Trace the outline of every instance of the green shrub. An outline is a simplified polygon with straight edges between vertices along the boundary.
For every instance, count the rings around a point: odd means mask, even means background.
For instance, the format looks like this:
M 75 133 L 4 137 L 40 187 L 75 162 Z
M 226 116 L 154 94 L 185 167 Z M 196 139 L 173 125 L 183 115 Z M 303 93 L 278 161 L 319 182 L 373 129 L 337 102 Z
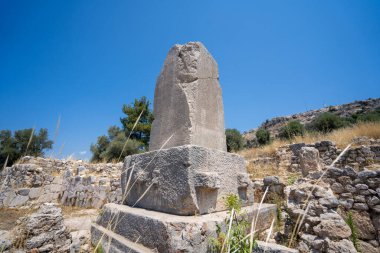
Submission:
M 357 121 L 360 122 L 376 122 L 380 121 L 380 110 L 378 111 L 370 112 L 365 114 L 359 115 L 358 114 Z
M 270 132 L 268 130 L 260 128 L 256 133 L 256 137 L 257 141 L 260 145 L 265 145 L 270 143 Z
M 233 152 L 238 151 L 243 148 L 243 138 L 240 132 L 236 129 L 226 129 L 225 133 L 226 135 L 227 151 L 229 152 Z
M 317 117 L 311 122 L 310 127 L 311 130 L 317 131 L 325 133 L 333 131 L 333 130 L 341 128 L 350 124 L 349 123 L 348 121 L 334 114 L 327 112 L 323 113 Z
M 280 129 L 279 137 L 282 138 L 287 139 L 291 139 L 295 137 L 296 136 L 301 136 L 303 135 L 305 130 L 304 127 L 301 122 L 296 120 L 297 121 L 291 121 L 289 122 L 284 126 Z

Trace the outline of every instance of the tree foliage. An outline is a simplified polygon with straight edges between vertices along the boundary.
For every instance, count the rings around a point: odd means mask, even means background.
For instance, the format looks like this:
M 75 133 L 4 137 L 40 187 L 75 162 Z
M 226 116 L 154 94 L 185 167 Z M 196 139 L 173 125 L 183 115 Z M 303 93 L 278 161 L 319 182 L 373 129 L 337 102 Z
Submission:
M 225 133 L 226 135 L 227 151 L 230 152 L 234 152 L 239 150 L 243 148 L 243 142 L 244 144 L 243 138 L 240 132 L 236 129 L 226 129 Z
M 43 156 L 45 151 L 52 148 L 53 141 L 48 139 L 48 129 L 40 129 L 37 134 L 33 129 L 29 128 L 31 129 L 16 130 L 13 135 L 11 130 L 0 130 L 0 170 L 4 167 L 6 160 L 7 162 L 6 166 L 10 166 L 20 158 L 25 155 L 34 156 Z
M 295 137 L 296 136 L 301 136 L 303 135 L 305 131 L 304 127 L 300 121 L 294 120 L 296 121 L 291 121 L 289 122 L 284 126 L 280 129 L 279 137 L 282 138 L 287 139 L 291 139 Z
M 257 142 L 259 145 L 265 145 L 270 143 L 270 132 L 268 130 L 261 128 L 256 132 L 256 136 Z
M 126 136 L 131 135 L 131 138 L 143 142 L 146 147 L 148 146 L 149 142 L 151 127 L 153 120 L 153 115 L 149 107 L 150 103 L 145 96 L 139 99 L 135 99 L 133 105 L 123 105 L 122 111 L 127 116 L 120 119 Z M 140 118 L 134 129 L 133 128 L 140 114 L 141 114 Z
M 153 119 L 153 115 L 150 109 L 150 102 L 144 97 L 139 99 L 135 99 L 134 103 L 130 105 L 123 105 L 122 110 L 126 116 L 119 119 L 122 125 L 122 129 L 117 126 L 111 126 L 108 130 L 108 134 L 106 135 L 99 136 L 96 143 L 91 145 L 90 149 L 93 155 L 91 159 L 92 162 L 102 162 L 121 161 L 126 156 L 147 150 L 149 143 L 151 126 Z

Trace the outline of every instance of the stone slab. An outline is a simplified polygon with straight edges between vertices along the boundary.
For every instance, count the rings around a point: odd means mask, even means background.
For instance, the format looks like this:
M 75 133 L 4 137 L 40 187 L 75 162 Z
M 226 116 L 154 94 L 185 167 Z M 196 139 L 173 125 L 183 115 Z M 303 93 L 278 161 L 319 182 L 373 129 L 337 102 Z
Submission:
M 161 72 L 157 80 L 154 99 L 154 119 L 151 132 L 149 150 L 159 150 L 165 142 L 165 148 L 186 145 L 196 145 L 224 151 L 226 151 L 226 141 L 224 125 L 224 116 L 222 94 L 219 82 L 218 65 L 202 43 L 198 42 L 190 42 L 184 45 L 176 45 L 171 48 L 166 58 Z
M 237 194 L 243 201 L 243 205 L 250 205 L 253 201 L 253 191 L 252 184 L 246 171 L 245 162 L 241 156 L 234 154 L 192 145 L 176 147 L 129 156 L 125 158 L 121 181 L 123 192 L 124 204 L 172 214 L 183 215 L 189 215 L 202 214 L 225 210 L 224 201 L 224 197 L 229 194 Z
M 92 225 L 91 231 L 92 235 L 92 243 L 97 244 L 101 237 L 103 243 L 107 244 L 111 240 L 111 247 L 114 251 L 109 252 L 129 252 L 123 250 L 131 248 L 130 244 L 134 245 L 137 243 L 144 251 L 135 251 L 138 252 L 199 252 L 197 253 L 207 252 L 210 238 L 215 237 L 217 225 L 218 224 L 223 226 L 225 218 L 229 216 L 227 211 L 225 211 L 197 216 L 184 216 L 168 214 L 139 208 L 132 208 L 124 205 L 120 205 L 111 203 L 105 205 L 96 223 Z M 260 232 L 269 228 L 272 221 L 275 217 L 276 213 L 276 205 L 270 204 L 263 204 L 259 214 L 258 223 L 256 227 Z M 247 214 L 247 220 L 251 221 L 252 217 L 256 215 L 258 210 L 258 203 L 251 206 L 242 208 L 242 213 Z M 114 239 L 118 243 L 113 243 Z M 123 242 L 121 238 L 125 239 Z

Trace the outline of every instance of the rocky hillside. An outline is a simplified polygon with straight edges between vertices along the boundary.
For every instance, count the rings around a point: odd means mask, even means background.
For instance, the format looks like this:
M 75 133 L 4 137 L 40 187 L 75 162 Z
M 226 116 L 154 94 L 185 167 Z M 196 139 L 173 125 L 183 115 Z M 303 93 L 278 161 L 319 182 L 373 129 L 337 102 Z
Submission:
M 372 99 L 357 101 L 351 103 L 333 106 L 325 107 L 320 109 L 307 111 L 302 113 L 286 116 L 277 117 L 267 120 L 263 123 L 256 129 L 250 130 L 243 135 L 246 140 L 251 140 L 255 139 L 255 134 L 258 128 L 263 128 L 269 131 L 272 137 L 277 137 L 282 126 L 283 126 L 290 121 L 294 120 L 298 120 L 305 125 L 309 123 L 316 117 L 321 114 L 326 112 L 330 112 L 335 114 L 341 117 L 348 117 L 353 115 L 357 113 L 366 113 L 374 110 L 380 107 L 380 98 Z

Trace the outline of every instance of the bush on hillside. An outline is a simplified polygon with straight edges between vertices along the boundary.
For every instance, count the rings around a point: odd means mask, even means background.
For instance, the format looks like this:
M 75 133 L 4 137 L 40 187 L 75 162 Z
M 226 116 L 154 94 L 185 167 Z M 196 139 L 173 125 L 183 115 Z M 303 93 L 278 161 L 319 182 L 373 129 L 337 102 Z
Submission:
M 234 152 L 238 151 L 243 148 L 243 142 L 244 144 L 243 138 L 240 132 L 236 129 L 226 129 L 225 133 L 226 135 L 227 151 L 230 152 Z
M 327 112 L 322 114 L 317 117 L 311 122 L 309 127 L 311 131 L 312 130 L 317 131 L 325 133 L 333 131 L 333 130 L 341 128 L 350 124 L 349 121 L 342 118 L 334 114 Z
M 305 129 L 301 122 L 299 121 L 290 121 L 284 126 L 280 129 L 279 137 L 285 139 L 291 139 L 295 137 L 296 136 L 301 136 L 304 134 L 305 130 Z
M 377 108 L 377 109 L 371 112 L 363 113 L 358 113 L 351 116 L 355 122 L 379 122 L 380 120 L 380 108 Z
M 265 145 L 270 143 L 270 132 L 268 130 L 261 128 L 256 132 L 256 138 L 259 145 Z

